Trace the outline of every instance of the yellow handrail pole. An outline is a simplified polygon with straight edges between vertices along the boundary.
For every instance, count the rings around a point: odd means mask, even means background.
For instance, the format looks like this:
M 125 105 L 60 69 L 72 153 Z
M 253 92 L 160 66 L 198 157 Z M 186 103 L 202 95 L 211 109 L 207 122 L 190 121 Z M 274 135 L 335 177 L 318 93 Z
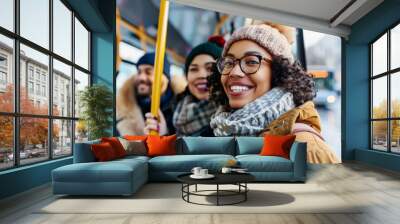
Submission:
M 156 48 L 155 69 L 154 80 L 152 85 L 151 108 L 151 114 L 155 117 L 159 117 L 158 113 L 160 105 L 162 78 L 163 72 L 164 60 L 166 44 L 166 39 L 168 19 L 168 15 L 169 1 L 165 0 L 160 0 L 160 5 L 157 36 Z M 159 135 L 158 131 L 150 131 L 150 135 Z
M 121 27 L 121 21 L 120 12 L 118 8 L 116 10 L 116 67 L 117 71 L 119 71 L 119 67 L 122 61 L 119 52 L 119 47 L 121 40 L 121 31 L 120 33 Z

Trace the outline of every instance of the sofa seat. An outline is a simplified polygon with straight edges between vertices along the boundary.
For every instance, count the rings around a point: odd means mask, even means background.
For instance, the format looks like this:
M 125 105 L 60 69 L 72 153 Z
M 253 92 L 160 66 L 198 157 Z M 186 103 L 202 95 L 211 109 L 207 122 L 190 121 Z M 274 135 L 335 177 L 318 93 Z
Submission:
M 113 161 L 103 162 L 76 163 L 57 168 L 52 171 L 53 183 L 53 192 L 56 194 L 83 195 L 130 195 L 136 192 L 148 179 L 148 170 L 147 157 L 139 156 L 133 156 Z
M 242 168 L 246 168 L 251 172 L 293 172 L 293 163 L 289 160 L 285 158 L 276 156 L 262 156 L 255 154 L 251 155 L 240 155 L 236 156 L 236 158 Z
M 145 162 L 147 163 L 150 158 L 151 157 L 143 156 L 126 156 L 126 157 L 119 159 L 111 161 L 111 162 L 116 163 L 129 164 L 133 165 L 137 163 L 134 161 L 140 161 Z
M 192 167 L 200 167 L 205 168 L 209 170 L 209 172 L 218 172 L 222 167 L 226 165 L 228 160 L 236 160 L 233 156 L 229 155 L 217 154 L 206 154 L 202 155 L 184 155 L 162 156 L 154 157 L 149 160 L 149 170 L 150 174 L 149 177 L 151 181 L 176 181 L 176 177 L 181 174 L 191 172 Z

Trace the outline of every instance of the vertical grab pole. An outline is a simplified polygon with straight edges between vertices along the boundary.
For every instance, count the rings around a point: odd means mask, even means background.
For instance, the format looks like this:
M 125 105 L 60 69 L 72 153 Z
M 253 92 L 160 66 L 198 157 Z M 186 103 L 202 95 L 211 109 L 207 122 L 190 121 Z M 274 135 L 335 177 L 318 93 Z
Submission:
M 121 58 L 119 54 L 119 46 L 122 38 L 121 37 L 121 21 L 120 12 L 118 8 L 116 10 L 116 70 L 119 71 L 119 67 L 121 63 Z
M 160 105 L 162 77 L 163 73 L 163 66 L 165 53 L 166 43 L 167 26 L 168 22 L 168 18 L 169 0 L 160 0 L 160 6 L 158 23 L 157 40 L 156 45 L 155 72 L 154 79 L 152 87 L 151 106 L 151 114 L 155 117 L 160 118 L 158 113 Z M 152 130 L 149 135 L 158 135 L 158 132 Z

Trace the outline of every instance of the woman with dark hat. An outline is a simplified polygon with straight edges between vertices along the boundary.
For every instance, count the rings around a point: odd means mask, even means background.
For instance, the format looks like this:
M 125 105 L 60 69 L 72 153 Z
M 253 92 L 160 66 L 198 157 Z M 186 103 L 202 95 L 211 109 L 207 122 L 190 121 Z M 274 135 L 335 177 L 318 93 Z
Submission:
M 221 55 L 222 49 L 225 42 L 223 38 L 219 36 L 213 36 L 206 42 L 199 45 L 192 49 L 186 59 L 185 66 L 185 74 L 187 78 L 188 85 L 185 91 L 177 97 L 178 103 L 173 116 L 173 122 L 178 136 L 213 136 L 212 130 L 209 125 L 211 117 L 215 112 L 217 108 L 215 104 L 209 101 L 209 91 L 207 81 L 207 77 L 211 74 L 217 58 Z
M 233 33 L 231 37 L 224 46 L 222 56 L 217 63 L 218 72 L 209 77 L 211 88 L 211 99 L 220 106 L 211 120 L 210 125 L 216 136 L 262 136 L 266 134 L 279 135 L 295 134 L 297 141 L 307 142 L 307 157 L 309 163 L 338 163 L 339 161 L 334 152 L 325 142 L 320 133 L 321 129 L 319 116 L 312 101 L 316 94 L 314 79 L 302 69 L 299 63 L 295 61 L 289 41 L 290 32 L 280 32 L 284 26 L 269 24 L 260 24 L 243 27 Z

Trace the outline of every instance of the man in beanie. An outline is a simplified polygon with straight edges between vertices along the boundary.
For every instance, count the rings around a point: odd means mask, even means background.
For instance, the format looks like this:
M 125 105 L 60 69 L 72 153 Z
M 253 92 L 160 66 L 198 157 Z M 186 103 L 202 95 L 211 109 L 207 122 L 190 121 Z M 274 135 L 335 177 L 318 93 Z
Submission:
M 137 74 L 126 80 L 118 92 L 117 97 L 117 129 L 120 135 L 147 135 L 152 128 L 158 131 L 160 135 L 166 135 L 175 133 L 172 123 L 172 118 L 174 107 L 175 95 L 183 91 L 182 86 L 185 86 L 185 81 L 174 79 L 171 82 L 170 67 L 169 60 L 165 56 L 163 71 L 161 90 L 160 109 L 158 120 L 152 117 L 150 113 L 152 86 L 154 79 L 155 52 L 151 53 L 147 53 L 140 58 L 137 63 Z M 155 120 L 159 121 L 154 124 Z

